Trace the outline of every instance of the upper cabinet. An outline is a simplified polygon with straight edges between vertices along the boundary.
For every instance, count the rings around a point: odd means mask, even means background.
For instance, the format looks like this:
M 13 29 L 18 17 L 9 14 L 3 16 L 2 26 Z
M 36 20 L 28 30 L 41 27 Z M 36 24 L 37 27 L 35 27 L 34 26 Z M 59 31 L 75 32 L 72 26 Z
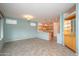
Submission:
M 76 18 L 76 11 L 75 11 L 71 13 L 66 16 L 65 15 L 65 20 L 72 20 Z
M 40 22 L 38 25 L 38 29 L 39 31 L 48 32 L 53 32 L 53 26 L 52 22 Z

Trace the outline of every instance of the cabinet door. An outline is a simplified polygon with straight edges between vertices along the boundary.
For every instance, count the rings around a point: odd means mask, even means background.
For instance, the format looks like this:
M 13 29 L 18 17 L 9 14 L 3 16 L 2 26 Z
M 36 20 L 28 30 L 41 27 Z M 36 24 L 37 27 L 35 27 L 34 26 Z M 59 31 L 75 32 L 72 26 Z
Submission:
M 73 41 L 72 45 L 74 46 L 72 48 L 75 52 L 76 50 L 76 36 L 72 36 L 72 43 Z
M 72 40 L 71 35 L 66 35 L 65 38 L 65 45 L 70 48 L 72 49 L 73 45 L 72 44 Z
M 68 45 L 68 42 L 69 38 L 66 34 L 64 37 L 65 40 L 64 41 L 65 45 Z
M 68 35 L 64 36 L 65 42 L 64 40 L 65 45 L 74 51 L 76 51 L 76 36 L 72 34 L 73 35 Z

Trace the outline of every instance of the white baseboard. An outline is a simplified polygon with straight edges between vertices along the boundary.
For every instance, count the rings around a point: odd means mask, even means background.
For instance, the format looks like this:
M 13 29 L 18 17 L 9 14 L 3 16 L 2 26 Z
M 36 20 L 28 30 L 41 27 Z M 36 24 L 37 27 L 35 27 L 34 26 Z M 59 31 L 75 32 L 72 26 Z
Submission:
M 10 42 L 19 40 L 23 40 L 28 39 L 35 38 L 37 37 L 28 37 L 30 38 L 25 37 L 24 38 L 20 38 L 12 39 L 5 39 L 4 42 Z
M 37 37 L 32 37 L 26 38 L 28 37 L 22 37 L 24 38 L 20 38 L 12 39 L 7 39 L 3 41 L 6 42 L 10 42 L 20 40 L 31 39 L 36 38 L 46 40 L 48 39 L 45 39 Z

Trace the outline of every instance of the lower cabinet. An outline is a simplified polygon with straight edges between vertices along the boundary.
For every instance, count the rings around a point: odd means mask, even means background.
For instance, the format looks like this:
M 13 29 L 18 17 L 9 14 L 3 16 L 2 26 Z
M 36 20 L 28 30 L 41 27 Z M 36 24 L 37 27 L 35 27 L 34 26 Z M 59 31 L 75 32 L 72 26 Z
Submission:
M 75 52 L 76 50 L 76 36 L 73 36 L 72 39 L 73 40 L 72 43 L 72 48 Z
M 76 52 L 76 36 L 72 34 L 73 35 L 64 35 L 64 41 L 65 45 L 71 49 Z
M 53 40 L 54 36 L 53 37 L 53 32 L 49 32 L 49 40 Z

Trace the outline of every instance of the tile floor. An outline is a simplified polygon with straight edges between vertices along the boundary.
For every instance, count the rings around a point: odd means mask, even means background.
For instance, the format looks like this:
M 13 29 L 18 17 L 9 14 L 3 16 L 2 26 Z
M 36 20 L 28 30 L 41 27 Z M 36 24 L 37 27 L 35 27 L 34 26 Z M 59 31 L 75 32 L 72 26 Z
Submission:
M 0 55 L 7 56 L 75 56 L 76 54 L 69 49 L 68 48 L 56 43 L 56 39 L 54 39 L 51 41 L 44 40 L 36 38 L 32 39 L 25 40 L 27 39 L 23 40 L 22 40 L 11 42 L 5 43 L 3 48 L 1 52 L 2 54 Z

